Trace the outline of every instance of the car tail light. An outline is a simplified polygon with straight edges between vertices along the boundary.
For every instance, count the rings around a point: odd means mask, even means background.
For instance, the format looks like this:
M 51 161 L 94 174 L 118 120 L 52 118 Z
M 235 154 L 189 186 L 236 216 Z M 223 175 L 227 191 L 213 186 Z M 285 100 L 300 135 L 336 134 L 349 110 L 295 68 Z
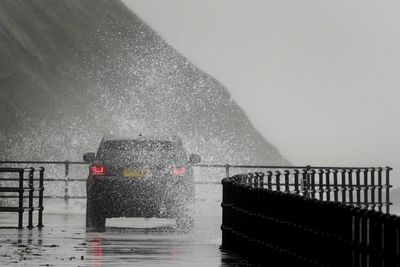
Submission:
M 94 165 L 90 167 L 90 173 L 96 176 L 105 175 L 106 173 L 106 167 L 103 165 Z
M 186 168 L 184 167 L 174 167 L 173 170 L 173 174 L 176 176 L 183 176 L 186 172 Z

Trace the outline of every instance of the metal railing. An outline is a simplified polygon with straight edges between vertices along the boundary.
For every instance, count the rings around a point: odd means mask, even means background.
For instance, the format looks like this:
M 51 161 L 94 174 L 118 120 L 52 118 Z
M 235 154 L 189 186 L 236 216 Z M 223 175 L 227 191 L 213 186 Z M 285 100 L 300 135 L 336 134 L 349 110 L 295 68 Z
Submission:
M 18 181 L 18 186 L 0 186 L 0 193 L 18 193 L 18 196 L 12 195 L 1 195 L 1 198 L 18 198 L 18 207 L 6 206 L 0 206 L 0 212 L 18 212 L 18 227 L 19 229 L 23 228 L 23 215 L 24 211 L 28 210 L 28 228 L 33 228 L 33 211 L 38 210 L 38 222 L 37 227 L 43 227 L 43 202 L 44 180 L 44 172 L 45 168 L 41 167 L 37 170 L 31 167 L 32 168 L 0 168 L 0 173 L 10 174 L 14 173 L 18 173 L 18 178 L 6 178 L 2 177 L 0 181 Z M 38 206 L 34 208 L 34 194 L 35 190 L 39 192 L 38 197 Z M 28 198 L 28 207 L 24 207 L 24 198 Z M 39 186 L 34 188 L 34 180 L 39 181 Z M 35 172 L 39 172 L 39 179 L 34 179 Z M 24 191 L 28 191 L 28 196 L 24 196 Z M 27 187 L 24 185 L 24 181 L 29 182 Z M 28 173 L 28 178 L 23 177 L 25 173 Z
M 63 178 L 51 177 L 47 177 L 43 180 L 46 182 L 62 182 L 64 185 L 64 195 L 47 195 L 42 198 L 63 199 L 67 207 L 70 199 L 85 199 L 87 196 L 70 196 L 69 192 L 70 182 L 85 182 L 87 178 L 70 178 L 70 168 L 72 164 L 72 166 L 81 165 L 87 165 L 87 162 L 75 161 L 70 161 L 65 161 L 0 161 L 0 165 L 14 165 L 23 166 L 35 164 L 46 165 L 50 166 L 52 165 L 59 166 L 63 166 L 64 170 L 63 171 Z M 11 181 L 14 179 L 2 179 L 5 180 Z M 38 197 L 33 197 L 36 198 Z
M 222 244 L 221 248 L 248 260 L 252 264 L 265 266 L 278 261 L 283 266 L 350 266 L 354 267 L 375 266 L 400 266 L 400 217 L 388 215 L 378 211 L 365 209 L 338 202 L 314 199 L 309 197 L 309 192 L 296 194 L 291 192 L 279 191 L 264 185 L 262 177 L 259 173 L 238 175 L 222 180 L 223 192 Z
M 246 169 L 250 170 L 258 169 L 267 171 L 250 173 L 245 177 L 258 181 L 258 185 L 262 188 L 290 193 L 300 194 L 306 197 L 315 199 L 339 202 L 363 208 L 381 211 L 385 208 L 386 213 L 390 213 L 390 189 L 392 186 L 390 183 L 390 175 L 391 167 L 328 167 L 304 166 L 268 166 L 246 165 L 210 165 L 204 164 L 195 166 L 202 167 L 208 167 L 225 168 L 226 177 L 230 177 L 231 169 Z
M 256 170 L 264 170 L 256 173 L 263 182 L 262 186 L 280 191 L 297 193 L 308 197 L 317 199 L 338 201 L 364 208 L 375 209 L 381 212 L 384 207 L 388 214 L 390 210 L 390 176 L 391 167 L 382 168 L 360 167 L 326 167 L 304 166 L 276 166 L 254 165 L 207 164 L 197 164 L 192 167 L 199 168 L 220 169 L 226 172 L 219 178 L 228 177 L 233 173 L 240 171 L 253 172 Z M 45 196 L 44 198 L 52 198 L 63 199 L 67 208 L 70 199 L 86 199 L 85 191 L 80 195 L 70 195 L 70 186 L 71 182 L 86 182 L 88 168 L 78 177 L 71 177 L 70 172 L 71 166 L 84 166 L 89 164 L 82 161 L 0 161 L 0 166 L 5 164 L 10 165 L 30 165 L 34 164 L 59 166 L 63 167 L 63 178 L 51 177 L 45 177 L 45 182 L 59 182 L 63 183 L 64 191 L 62 195 Z M 213 184 L 220 185 L 220 180 L 216 181 L 196 180 L 196 184 Z

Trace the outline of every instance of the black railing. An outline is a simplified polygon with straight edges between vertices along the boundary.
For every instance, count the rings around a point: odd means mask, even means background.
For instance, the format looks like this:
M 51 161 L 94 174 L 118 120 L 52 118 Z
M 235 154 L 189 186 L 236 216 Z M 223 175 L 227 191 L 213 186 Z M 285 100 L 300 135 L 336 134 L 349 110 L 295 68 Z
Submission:
M 336 202 L 335 198 L 328 200 L 321 197 L 325 201 L 312 198 L 314 192 L 317 197 L 321 191 L 313 191 L 313 187 L 319 189 L 318 179 L 313 183 L 313 171 L 304 177 L 311 179 L 307 182 L 310 187 L 293 182 L 294 193 L 297 184 L 297 194 L 291 193 L 286 188 L 290 179 L 283 170 L 283 188 L 279 181 L 264 184 L 264 179 L 272 176 L 258 173 L 243 175 L 237 175 L 223 180 L 223 199 L 222 244 L 221 248 L 248 260 L 251 264 L 266 265 L 279 261 L 280 266 L 351 266 L 355 267 L 374 266 L 400 266 L 400 218 L 373 210 L 374 206 L 369 204 L 370 210 L 354 206 L 356 203 L 345 202 L 345 203 Z M 284 190 L 278 191 L 279 185 Z M 340 201 L 340 193 L 336 200 Z M 390 167 L 384 169 L 390 172 Z M 275 177 L 280 176 L 275 172 Z M 347 182 L 346 189 L 350 186 Z M 328 186 L 324 183 L 322 187 Z
M 374 209 L 382 211 L 384 207 L 389 214 L 391 202 L 390 204 L 389 191 L 391 187 L 389 181 L 390 167 L 382 168 L 360 167 L 325 167 L 303 166 L 276 166 L 254 165 L 209 164 L 208 164 L 195 164 L 195 168 L 221 169 L 225 172 L 221 177 L 229 177 L 234 171 L 244 171 L 265 170 L 257 173 L 263 176 L 263 185 L 270 189 L 281 191 L 297 193 L 308 197 L 326 200 L 340 201 L 349 204 L 364 208 Z M 53 195 L 47 195 L 43 198 L 50 198 L 63 199 L 67 208 L 70 199 L 86 199 L 85 190 L 82 190 L 82 195 L 70 195 L 70 188 L 71 182 L 86 182 L 88 168 L 79 174 L 71 175 L 71 167 L 85 166 L 89 163 L 81 161 L 0 161 L 0 166 L 5 164 L 20 167 L 31 166 L 35 164 L 50 166 L 62 166 L 63 170 L 60 179 L 60 174 L 46 177 L 45 181 L 50 182 L 63 183 L 64 188 L 63 194 Z M 195 180 L 196 184 L 215 184 L 220 185 L 220 181 L 201 181 Z
M 69 205 L 69 200 L 74 199 L 86 199 L 86 190 L 80 190 L 83 192 L 79 195 L 70 195 L 70 189 L 71 183 L 75 182 L 82 183 L 86 182 L 88 173 L 88 168 L 84 168 L 86 169 L 78 174 L 71 175 L 71 167 L 84 166 L 86 167 L 88 164 L 87 162 L 79 161 L 31 161 L 0 161 L 0 166 L 4 165 L 18 167 L 23 167 L 30 166 L 34 164 L 48 166 L 48 170 L 52 170 L 56 166 L 63 166 L 62 174 L 59 173 L 52 176 L 47 175 L 45 182 L 63 183 L 64 191 L 63 189 L 63 194 L 53 195 L 47 195 L 42 198 L 49 199 L 63 199 L 67 208 Z M 226 170 L 226 174 L 229 175 L 229 169 L 234 167 L 228 167 L 232 165 L 215 165 L 199 164 L 193 166 L 198 167 L 204 167 L 221 168 Z M 211 184 L 220 185 L 220 180 L 216 181 L 195 181 L 196 184 Z M 16 181 L 19 179 L 13 178 L 4 178 L 0 180 L 7 181 Z M 18 196 L 9 196 L 6 198 L 18 198 Z M 0 199 L 4 197 L 0 195 Z M 35 199 L 39 196 L 34 196 Z
M 323 200 L 339 202 L 373 210 L 390 212 L 390 207 L 392 204 L 390 201 L 390 175 L 391 167 L 326 167 L 304 166 L 266 166 L 244 165 L 196 165 L 199 167 L 212 167 L 225 168 L 226 174 L 229 178 L 231 169 L 265 169 L 268 171 L 249 173 L 248 178 L 258 180 L 260 187 L 265 187 L 271 190 L 287 192 L 298 194 L 311 198 Z
M 0 181 L 18 181 L 18 186 L 2 186 L 0 183 L 0 193 L 18 193 L 18 195 L 1 195 L 1 198 L 18 198 L 18 206 L 0 206 L 0 212 L 18 212 L 18 228 L 23 228 L 23 215 L 24 211 L 28 211 L 28 228 L 33 228 L 33 213 L 36 209 L 38 212 L 38 223 L 37 227 L 43 227 L 43 202 L 44 180 L 44 172 L 45 168 L 41 167 L 37 170 L 31 167 L 32 168 L 0 168 L 0 173 L 9 174 L 17 173 L 19 178 L 6 178 L 2 177 Z M 34 192 L 38 190 L 38 203 L 37 207 L 34 207 Z M 24 208 L 24 198 L 28 198 L 28 206 Z M 39 186 L 34 188 L 34 181 L 39 180 Z M 34 179 L 34 174 L 38 172 L 40 177 L 37 179 Z M 23 185 L 26 180 L 28 182 L 28 186 Z M 28 196 L 24 196 L 24 192 L 28 191 Z M 27 172 L 28 178 L 23 177 Z
M 47 195 L 42 198 L 49 199 L 63 199 L 65 203 L 66 207 L 68 207 L 70 199 L 86 199 L 86 195 L 74 196 L 70 196 L 70 182 L 86 182 L 86 178 L 83 174 L 81 178 L 71 178 L 70 172 L 71 166 L 80 166 L 87 165 L 87 162 L 75 161 L 30 161 L 0 161 L 0 166 L 3 165 L 21 166 L 23 167 L 28 165 L 30 166 L 34 164 L 37 165 L 43 165 L 48 166 L 48 169 L 54 169 L 54 166 L 63 166 L 63 173 L 61 174 L 62 178 L 61 179 L 59 173 L 53 177 L 46 177 L 44 182 L 52 182 L 59 183 L 59 182 L 63 183 L 64 189 L 62 195 Z M 15 179 L 1 179 L 7 181 L 15 181 Z M 38 198 L 35 195 L 34 198 Z

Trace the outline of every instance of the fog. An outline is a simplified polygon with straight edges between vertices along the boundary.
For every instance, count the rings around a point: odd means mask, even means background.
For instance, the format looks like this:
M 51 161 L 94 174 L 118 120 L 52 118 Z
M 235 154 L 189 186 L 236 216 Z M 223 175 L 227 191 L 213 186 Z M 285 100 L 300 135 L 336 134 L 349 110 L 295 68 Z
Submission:
M 400 54 L 398 48 L 400 44 L 399 18 L 400 1 L 310 1 L 285 1 L 179 0 L 160 1 L 138 0 L 124 0 L 125 4 L 162 36 L 165 40 L 198 66 L 226 85 L 233 97 L 246 112 L 255 126 L 270 142 L 274 143 L 293 164 L 300 165 L 306 164 L 317 165 L 391 166 L 395 168 L 392 183 L 399 187 L 400 183 L 398 178 L 400 166 L 397 157 L 400 146 L 400 127 L 396 120 L 400 110 L 397 102 L 400 98 L 399 85 Z

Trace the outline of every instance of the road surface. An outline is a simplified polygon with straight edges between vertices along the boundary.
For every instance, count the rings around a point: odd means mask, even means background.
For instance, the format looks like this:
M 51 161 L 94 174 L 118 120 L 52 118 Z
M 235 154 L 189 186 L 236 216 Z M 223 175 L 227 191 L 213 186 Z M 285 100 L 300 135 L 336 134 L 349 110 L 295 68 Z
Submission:
M 72 210 L 59 209 L 59 214 L 54 206 L 47 211 L 44 216 L 45 228 L 24 229 L 4 228 L 17 225 L 17 215 L 9 213 L 0 213 L 0 265 L 21 266 L 167 266 L 226 266 L 235 264 L 235 260 L 219 250 L 221 242 L 221 213 L 220 202 L 214 199 L 210 200 L 202 200 L 196 201 L 195 210 L 196 225 L 193 232 L 185 234 L 173 230 L 174 220 L 152 218 L 148 219 L 140 218 L 119 218 L 107 219 L 106 232 L 102 233 L 86 233 L 84 207 Z M 24 226 L 28 220 L 25 215 Z

